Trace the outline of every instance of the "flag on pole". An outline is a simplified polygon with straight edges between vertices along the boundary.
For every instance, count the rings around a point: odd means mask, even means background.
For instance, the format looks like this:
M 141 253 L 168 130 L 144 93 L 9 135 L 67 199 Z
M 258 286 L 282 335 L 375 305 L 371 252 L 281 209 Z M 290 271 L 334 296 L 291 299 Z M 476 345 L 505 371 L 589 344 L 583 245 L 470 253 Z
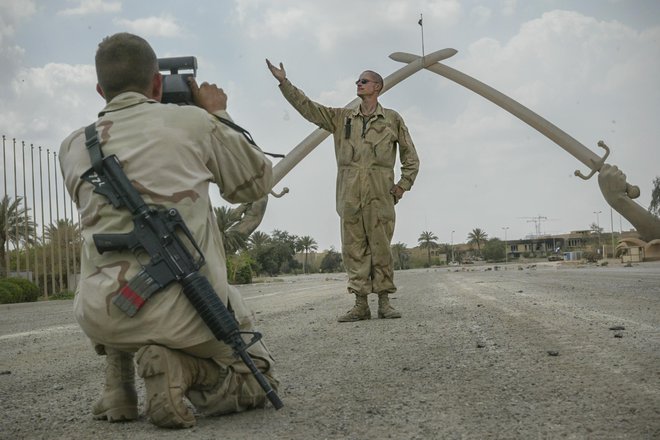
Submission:
M 423 17 L 421 13 L 420 14 L 420 18 L 418 22 L 418 25 L 420 25 L 421 31 L 422 52 L 422 57 L 424 57 L 425 56 L 424 51 L 424 43 L 423 24 Z

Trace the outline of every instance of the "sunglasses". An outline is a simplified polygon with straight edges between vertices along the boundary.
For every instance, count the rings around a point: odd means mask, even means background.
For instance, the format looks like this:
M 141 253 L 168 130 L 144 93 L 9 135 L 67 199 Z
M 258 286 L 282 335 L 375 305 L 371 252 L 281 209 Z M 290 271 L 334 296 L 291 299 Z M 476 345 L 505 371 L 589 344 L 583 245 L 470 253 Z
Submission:
M 365 79 L 360 79 L 355 82 L 356 85 L 360 84 L 364 85 L 370 82 L 376 82 L 371 80 Z

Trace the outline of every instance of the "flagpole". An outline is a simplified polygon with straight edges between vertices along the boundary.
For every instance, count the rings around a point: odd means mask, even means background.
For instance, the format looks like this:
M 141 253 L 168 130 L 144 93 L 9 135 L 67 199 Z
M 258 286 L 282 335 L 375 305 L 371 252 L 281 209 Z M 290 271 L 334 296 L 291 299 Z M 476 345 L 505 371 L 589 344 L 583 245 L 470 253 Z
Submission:
M 26 278 L 31 280 L 29 275 L 30 269 L 29 253 L 30 245 L 29 247 L 28 224 L 28 211 L 29 213 L 28 202 L 29 198 L 27 193 L 26 184 L 25 152 L 25 143 L 23 140 L 21 144 L 22 146 L 22 172 L 23 176 L 24 208 L 25 209 L 24 214 L 24 235 L 26 270 Z
M 9 251 L 9 223 L 7 218 L 9 211 L 9 199 L 7 191 L 7 176 L 6 153 L 6 138 L 4 134 L 2 136 L 3 162 L 2 161 L 3 169 L 4 186 L 2 203 L 7 203 L 4 207 L 5 212 L 1 214 L 6 216 L 3 228 L 4 228 L 4 233 L 7 238 L 3 245 L 5 248 L 5 261 L 1 263 L 4 264 L 4 271 L 0 271 L 0 274 L 9 277 L 9 264 L 10 260 Z
M 422 57 L 423 59 L 425 54 L 424 43 L 423 24 L 423 17 L 421 13 L 420 14 L 420 18 L 418 22 L 421 28 L 421 34 L 422 52 Z
M 38 229 L 36 205 L 36 195 L 34 161 L 34 147 L 32 143 L 30 144 L 31 154 L 31 170 L 32 192 L 32 202 L 34 230 L 33 231 L 34 236 L 33 239 L 34 261 L 34 275 L 33 282 L 39 286 L 39 269 L 37 253 L 38 234 L 37 229 Z
M 14 250 L 16 255 L 16 277 L 20 272 L 20 262 L 19 227 L 20 219 L 18 215 L 20 208 L 20 204 L 18 199 L 17 188 L 18 187 L 17 180 L 16 145 L 16 140 L 17 139 L 13 138 L 13 158 L 14 180 L 14 201 L 16 205 L 15 216 L 14 235 L 15 233 L 15 246 Z

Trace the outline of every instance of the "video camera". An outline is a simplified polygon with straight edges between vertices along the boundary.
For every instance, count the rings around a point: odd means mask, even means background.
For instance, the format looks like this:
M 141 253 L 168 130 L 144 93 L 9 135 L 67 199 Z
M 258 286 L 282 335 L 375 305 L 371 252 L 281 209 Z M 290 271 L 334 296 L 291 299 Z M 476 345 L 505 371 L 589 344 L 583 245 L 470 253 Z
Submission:
M 197 62 L 196 57 L 192 56 L 181 57 L 163 58 L 158 59 L 159 71 L 163 73 L 163 91 L 161 103 L 172 103 L 182 105 L 193 105 L 192 93 L 188 83 L 188 79 L 196 76 L 197 66 Z M 179 70 L 187 70 L 187 73 L 179 73 Z

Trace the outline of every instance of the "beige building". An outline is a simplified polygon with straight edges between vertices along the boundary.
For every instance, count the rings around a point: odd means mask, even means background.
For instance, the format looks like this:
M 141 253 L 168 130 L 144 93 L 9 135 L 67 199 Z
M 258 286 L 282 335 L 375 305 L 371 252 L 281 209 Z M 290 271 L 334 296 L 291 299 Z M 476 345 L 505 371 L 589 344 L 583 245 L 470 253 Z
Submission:
M 621 234 L 615 233 L 613 238 L 611 233 L 596 234 L 591 230 L 572 231 L 566 234 L 546 235 L 506 241 L 507 259 L 512 260 L 523 258 L 549 257 L 555 254 L 567 260 L 580 259 L 583 252 L 596 252 L 606 257 L 612 257 L 617 241 L 622 238 L 633 236 L 637 234 L 634 230 L 625 231 Z M 457 243 L 453 245 L 454 261 L 470 261 L 478 259 L 478 254 L 476 245 L 464 243 Z M 445 246 L 431 250 L 432 264 L 445 264 L 452 260 L 451 253 L 445 254 Z M 418 259 L 427 259 L 427 250 L 416 247 L 409 250 L 412 257 Z

